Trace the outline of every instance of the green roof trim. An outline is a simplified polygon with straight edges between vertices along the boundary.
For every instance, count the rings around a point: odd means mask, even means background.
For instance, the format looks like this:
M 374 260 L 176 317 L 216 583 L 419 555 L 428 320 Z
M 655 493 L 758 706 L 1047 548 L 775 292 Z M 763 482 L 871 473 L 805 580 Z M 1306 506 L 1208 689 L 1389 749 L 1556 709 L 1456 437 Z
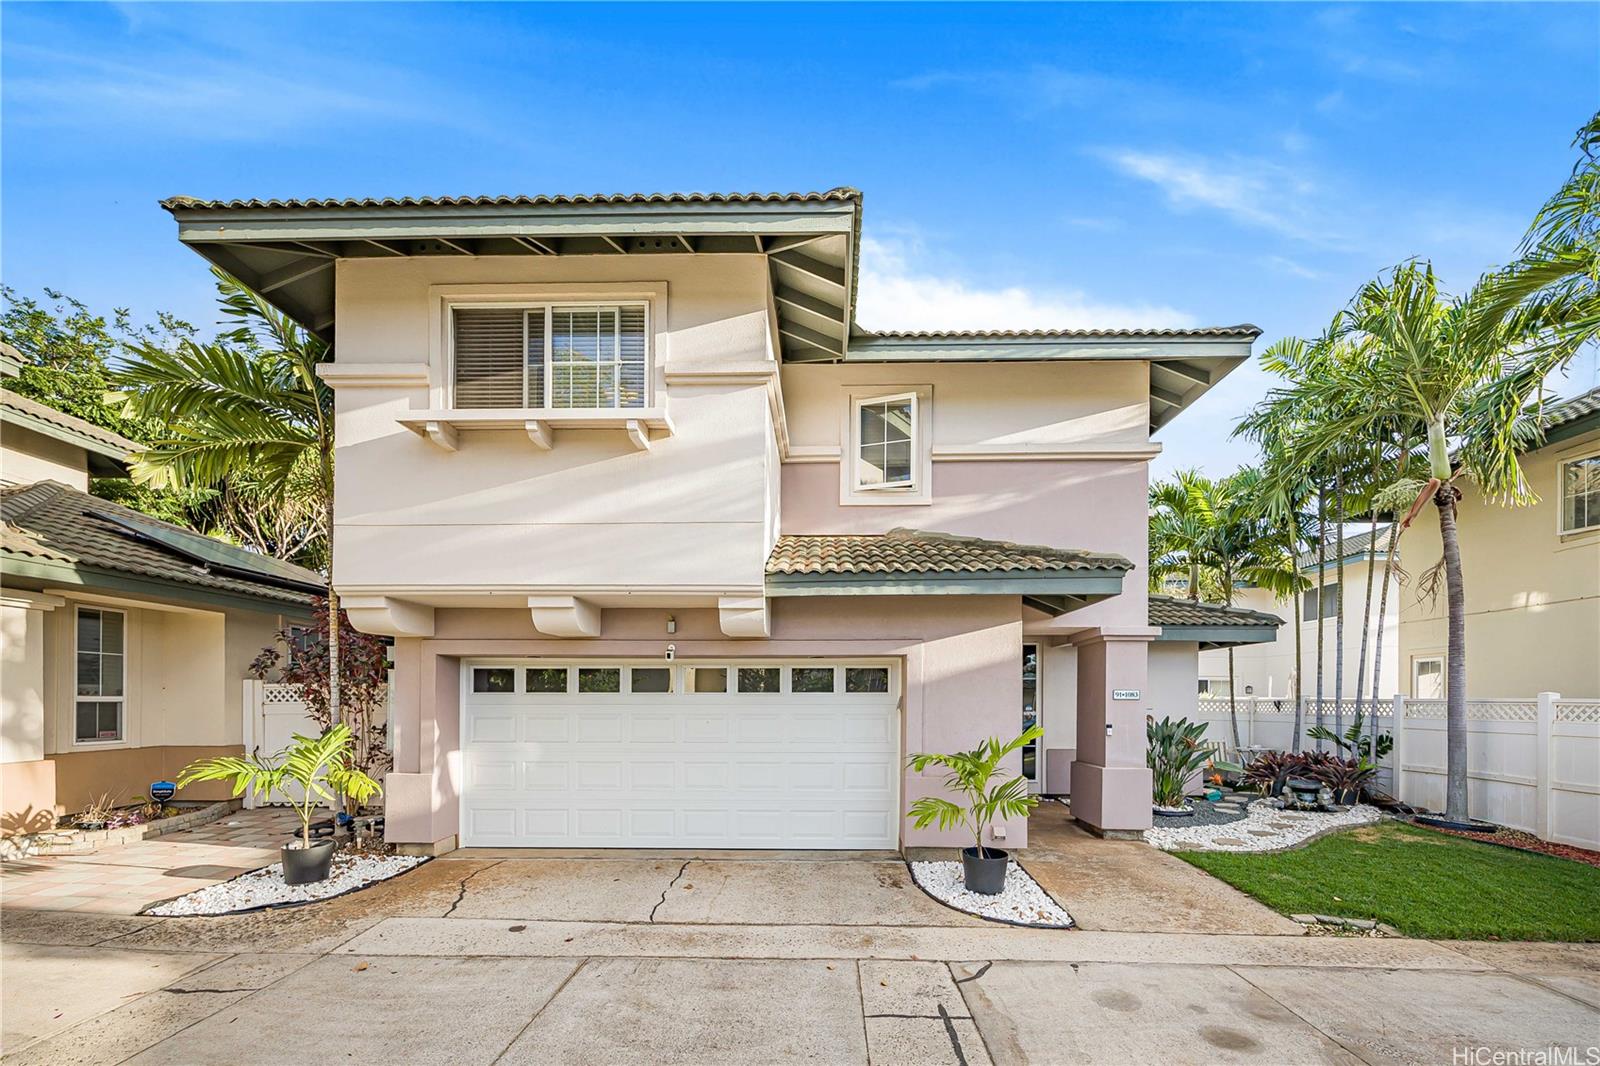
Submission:
M 1544 435 L 1540 447 L 1576 437 L 1600 428 L 1600 386 L 1579 395 L 1552 405 L 1546 409 L 1543 421 Z
M 1270 642 L 1276 639 L 1277 629 L 1285 622 L 1276 615 L 1243 608 L 1204 603 L 1172 596 L 1150 595 L 1148 609 L 1148 624 L 1161 630 L 1156 640 L 1164 642 L 1191 642 L 1199 644 L 1202 650 Z
M 9 425 L 15 425 L 50 438 L 85 450 L 89 456 L 89 473 L 99 477 L 128 477 L 127 460 L 144 447 L 138 443 L 8 389 L 0 388 L 0 420 Z

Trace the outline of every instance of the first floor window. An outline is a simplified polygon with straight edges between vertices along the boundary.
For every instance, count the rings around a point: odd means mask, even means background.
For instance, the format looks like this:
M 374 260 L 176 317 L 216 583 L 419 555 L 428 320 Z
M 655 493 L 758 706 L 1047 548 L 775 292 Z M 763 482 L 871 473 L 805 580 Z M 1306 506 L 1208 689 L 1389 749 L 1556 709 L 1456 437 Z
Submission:
M 897 396 L 863 399 L 857 407 L 855 454 L 855 485 L 858 490 L 911 489 L 915 487 L 915 466 L 916 394 L 906 394 Z
M 1571 533 L 1600 528 L 1600 454 L 1561 463 L 1561 533 Z
M 76 612 L 76 677 L 75 738 L 78 743 L 110 742 L 123 740 L 123 714 L 125 694 L 125 615 L 120 611 L 80 608 Z
M 1444 672 L 1444 659 L 1440 657 L 1422 657 L 1413 660 L 1413 676 L 1412 697 L 1418 699 L 1444 699 L 1446 691 Z
M 460 409 L 493 408 L 626 409 L 646 406 L 648 351 L 645 303 L 625 304 L 559 304 L 513 307 L 457 307 L 452 310 L 453 407 Z

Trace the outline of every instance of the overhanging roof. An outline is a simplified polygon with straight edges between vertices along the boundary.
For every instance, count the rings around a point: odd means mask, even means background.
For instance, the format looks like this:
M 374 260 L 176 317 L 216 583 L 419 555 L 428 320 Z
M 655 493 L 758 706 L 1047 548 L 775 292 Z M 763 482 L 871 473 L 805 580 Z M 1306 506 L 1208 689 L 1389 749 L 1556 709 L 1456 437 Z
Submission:
M 1167 642 L 1194 642 L 1204 650 L 1273 641 L 1283 620 L 1275 615 L 1243 608 L 1204 603 L 1176 597 L 1150 595 L 1148 607 L 1148 622 L 1161 630 L 1157 640 Z
M 1123 577 L 1134 565 L 1121 555 L 1013 543 L 927 531 L 895 529 L 885 534 L 785 535 L 779 538 L 768 560 L 766 585 L 769 596 L 936 595 L 1018 595 L 1030 606 L 1055 616 L 1121 592 Z
M 87 454 L 89 474 L 99 477 L 123 478 L 128 476 L 127 461 L 130 455 L 141 450 L 142 445 L 84 420 L 60 411 L 8 389 L 0 389 L 0 422 L 21 427 L 84 450 Z
M 866 331 L 854 322 L 863 196 L 843 186 L 820 193 L 648 194 L 268 200 L 205 200 L 179 196 L 161 202 L 179 224 L 179 239 L 318 335 L 332 341 L 334 330 L 334 264 L 341 258 L 721 254 L 758 254 L 766 257 L 783 361 L 814 362 L 1140 360 L 1151 365 L 1150 428 L 1162 427 L 1247 357 L 1260 330 L 1250 325 L 1193 329 L 1020 331 L 904 333 Z
M 1546 408 L 1542 419 L 1543 435 L 1541 447 L 1577 436 L 1600 427 L 1600 386 L 1578 395 L 1552 404 Z

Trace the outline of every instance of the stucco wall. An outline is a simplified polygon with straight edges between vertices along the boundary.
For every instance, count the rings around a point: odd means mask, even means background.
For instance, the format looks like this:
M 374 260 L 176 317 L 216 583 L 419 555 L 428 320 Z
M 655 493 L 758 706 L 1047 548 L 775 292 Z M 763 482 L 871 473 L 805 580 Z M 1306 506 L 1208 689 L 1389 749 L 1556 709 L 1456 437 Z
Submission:
M 731 641 L 722 636 L 715 611 L 676 610 L 677 632 L 669 638 L 665 631 L 666 610 L 605 610 L 601 637 L 593 640 L 541 639 L 525 610 L 439 610 L 434 639 L 401 641 L 397 646 L 396 769 L 388 789 L 387 824 L 389 840 L 431 844 L 456 833 L 459 714 L 456 666 L 461 659 L 481 656 L 661 658 L 669 640 L 676 645 L 678 660 L 775 657 L 890 658 L 901 660 L 903 671 L 903 753 L 964 749 L 991 735 L 1015 736 L 1020 717 L 1022 624 L 1016 597 L 886 597 L 852 600 L 847 607 L 825 599 L 778 600 L 773 607 L 773 638 L 763 641 Z M 905 804 L 939 786 L 937 776 L 906 773 L 902 784 Z M 962 843 L 960 835 L 910 829 L 909 821 L 902 827 L 909 845 Z M 1010 846 L 1025 845 L 1026 824 L 1007 825 Z M 1020 756 L 1013 756 L 1011 771 L 1020 772 Z
M 1382 598 L 1382 559 L 1375 571 L 1369 613 L 1366 598 L 1367 563 L 1346 563 L 1345 576 L 1344 666 L 1342 688 L 1336 686 L 1336 624 L 1332 614 L 1322 623 L 1324 640 L 1323 689 L 1326 698 L 1355 698 L 1360 674 L 1362 625 L 1365 618 L 1369 627 L 1365 697 L 1370 697 L 1374 664 L 1381 671 L 1379 696 L 1386 699 L 1399 691 L 1399 641 L 1400 603 L 1406 593 L 1398 576 L 1391 581 L 1382 630 L 1382 655 L 1378 656 L 1378 608 Z M 1304 678 L 1304 695 L 1315 696 L 1318 621 L 1300 621 L 1296 604 L 1276 601 L 1271 594 L 1259 589 L 1239 589 L 1234 605 L 1275 615 L 1286 620 L 1271 643 L 1241 645 L 1235 649 L 1236 694 L 1244 697 L 1248 686 L 1258 698 L 1294 696 L 1295 626 L 1300 626 L 1302 645 L 1302 664 L 1299 676 Z M 1199 652 L 1199 676 L 1223 683 L 1228 678 L 1227 650 L 1216 649 Z M 1326 579 L 1330 586 L 1334 579 L 1334 569 L 1330 565 Z M 1414 586 L 1417 575 L 1405 575 Z
M 0 484 L 28 484 L 43 480 L 54 480 L 80 491 L 88 491 L 87 453 L 83 449 L 14 424 L 2 424 L 0 428 Z
M 1148 665 L 1148 688 L 1145 701 L 1150 713 L 1159 719 L 1164 717 L 1196 719 L 1198 711 L 1198 701 L 1196 680 L 1197 660 L 1200 654 L 1197 644 L 1191 642 L 1157 641 L 1149 644 Z
M 347 388 L 338 390 L 338 503 L 334 573 L 341 589 L 475 590 L 578 589 L 745 591 L 759 588 L 770 536 L 768 451 L 772 434 L 766 390 L 760 384 L 665 384 L 667 370 L 773 362 L 766 322 L 766 272 L 760 256 L 542 261 L 525 258 L 369 260 L 341 261 L 338 269 L 339 363 L 430 363 L 433 388 Z M 440 286 L 493 285 L 502 294 L 530 300 L 577 297 L 567 286 L 591 286 L 602 301 L 612 285 L 654 291 L 654 390 L 667 407 L 676 430 L 641 453 L 618 431 L 557 431 L 554 449 L 541 452 L 522 431 L 464 432 L 458 452 L 445 452 L 396 423 L 409 409 L 445 406 L 443 347 L 434 337 Z
M 1600 698 L 1600 530 L 1562 536 L 1558 531 L 1559 488 L 1556 480 L 1559 461 L 1600 453 L 1600 433 L 1593 433 L 1522 456 L 1524 473 L 1540 500 L 1531 506 L 1511 507 L 1485 502 L 1474 484 L 1463 479 L 1458 521 L 1467 610 L 1467 685 L 1469 698 L 1530 697 L 1541 691 L 1555 691 L 1572 698 Z M 1442 557 L 1436 512 L 1430 505 L 1401 540 L 1401 561 L 1414 580 L 1401 597 L 1400 689 L 1412 696 L 1412 663 L 1420 656 L 1444 656 L 1447 644 L 1445 599 L 1442 587 L 1436 601 L 1422 594 L 1416 579 Z

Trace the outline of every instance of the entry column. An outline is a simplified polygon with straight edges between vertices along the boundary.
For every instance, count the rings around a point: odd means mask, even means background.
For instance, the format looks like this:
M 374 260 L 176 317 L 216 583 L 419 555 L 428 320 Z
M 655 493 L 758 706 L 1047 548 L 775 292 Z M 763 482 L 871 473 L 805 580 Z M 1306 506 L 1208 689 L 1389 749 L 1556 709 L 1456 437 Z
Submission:
M 1104 836 L 1138 836 L 1152 825 L 1152 775 L 1146 764 L 1145 695 L 1148 645 L 1159 631 L 1148 627 L 1115 628 L 1104 627 L 1081 634 L 1072 641 L 1077 651 L 1077 757 L 1071 768 L 1071 809 L 1076 820 L 1086 828 Z

